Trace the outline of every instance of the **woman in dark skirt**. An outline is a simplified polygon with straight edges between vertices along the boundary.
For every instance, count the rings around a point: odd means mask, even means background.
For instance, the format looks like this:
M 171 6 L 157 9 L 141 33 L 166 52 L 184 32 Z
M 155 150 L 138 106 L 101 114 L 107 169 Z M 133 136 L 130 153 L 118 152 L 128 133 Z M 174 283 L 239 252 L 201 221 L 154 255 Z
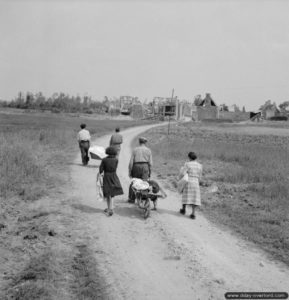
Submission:
M 116 158 L 117 152 L 117 150 L 113 147 L 109 147 L 106 149 L 106 153 L 108 156 L 103 159 L 99 168 L 99 172 L 100 174 L 104 172 L 103 183 L 103 194 L 107 201 L 108 208 L 104 210 L 110 216 L 114 215 L 113 214 L 113 199 L 111 199 L 115 196 L 121 195 L 123 194 L 123 190 L 119 179 L 116 173 L 117 168 L 118 164 L 118 159 Z

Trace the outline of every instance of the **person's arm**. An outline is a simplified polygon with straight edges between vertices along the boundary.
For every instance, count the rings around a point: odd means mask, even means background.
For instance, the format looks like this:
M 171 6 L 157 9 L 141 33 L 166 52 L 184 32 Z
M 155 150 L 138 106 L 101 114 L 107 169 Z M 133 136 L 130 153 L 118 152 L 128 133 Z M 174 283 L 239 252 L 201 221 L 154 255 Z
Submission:
M 79 144 L 80 142 L 80 133 L 77 134 L 77 140 Z
M 113 136 L 111 136 L 109 144 L 109 146 L 112 146 Z
M 103 173 L 104 172 L 103 159 L 99 167 L 99 174 Z
M 153 164 L 152 154 L 150 150 L 149 160 L 149 164 L 150 168 L 152 168 Z
M 148 163 L 149 169 L 149 178 L 151 175 L 153 163 L 151 150 L 149 148 L 149 159 Z

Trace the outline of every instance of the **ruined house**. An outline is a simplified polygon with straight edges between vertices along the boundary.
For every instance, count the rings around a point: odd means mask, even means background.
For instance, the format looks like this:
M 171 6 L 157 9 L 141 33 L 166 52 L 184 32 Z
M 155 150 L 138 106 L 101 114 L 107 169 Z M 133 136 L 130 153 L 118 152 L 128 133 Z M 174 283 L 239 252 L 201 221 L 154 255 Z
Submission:
M 129 115 L 131 114 L 132 106 L 135 104 L 140 103 L 139 99 L 138 101 L 138 97 L 126 96 L 121 96 L 119 100 L 120 104 L 120 106 L 121 114 L 125 115 Z
M 271 100 L 267 100 L 264 105 L 260 107 L 261 113 L 261 115 L 263 119 L 270 119 L 272 117 L 277 116 L 281 113 L 280 112 L 275 103 L 271 103 Z
M 153 110 L 154 114 L 157 114 L 164 117 L 167 116 L 173 116 L 176 114 L 176 110 L 177 102 L 178 102 L 177 97 L 172 98 L 158 97 L 154 97 L 153 102 Z
M 194 104 L 191 102 L 186 101 L 182 101 L 181 103 L 180 101 L 179 113 L 181 117 L 190 117 L 192 116 L 192 112 Z
M 193 107 L 192 108 L 192 117 L 195 121 L 199 121 L 207 119 L 218 119 L 219 117 L 219 111 L 218 107 L 212 98 L 210 94 L 211 93 L 206 93 L 206 95 L 204 99 L 199 103 L 201 104 Z
M 240 109 L 236 104 L 230 106 L 226 106 L 224 104 L 219 107 L 219 119 L 236 121 L 237 122 L 248 120 L 250 119 L 250 112 L 242 111 Z
M 130 116 L 135 119 L 142 119 L 144 116 L 144 108 L 142 104 L 140 103 L 136 103 L 131 106 L 131 111 Z

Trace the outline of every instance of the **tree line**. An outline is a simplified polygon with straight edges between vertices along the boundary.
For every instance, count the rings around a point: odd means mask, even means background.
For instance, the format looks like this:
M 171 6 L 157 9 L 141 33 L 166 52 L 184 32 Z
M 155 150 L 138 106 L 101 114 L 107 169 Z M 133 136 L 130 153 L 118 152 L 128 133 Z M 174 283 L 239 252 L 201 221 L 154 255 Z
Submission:
M 105 96 L 103 101 L 92 100 L 92 96 L 86 96 L 80 97 L 79 95 L 73 96 L 66 94 L 62 92 L 54 94 L 48 97 L 44 96 L 42 92 L 39 92 L 35 94 L 28 92 L 27 93 L 19 92 L 17 96 L 13 100 L 9 101 L 0 101 L 0 106 L 5 107 L 26 109 L 49 110 L 53 112 L 77 112 L 92 113 L 96 112 L 103 113 L 108 111 L 108 104 L 107 106 L 108 98 Z

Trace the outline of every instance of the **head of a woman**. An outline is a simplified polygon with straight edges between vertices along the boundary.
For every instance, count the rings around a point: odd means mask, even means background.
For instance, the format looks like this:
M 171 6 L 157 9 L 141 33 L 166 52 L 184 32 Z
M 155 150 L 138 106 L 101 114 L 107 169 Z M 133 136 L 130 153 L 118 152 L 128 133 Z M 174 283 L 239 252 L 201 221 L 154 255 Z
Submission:
M 188 156 L 191 161 L 193 161 L 197 159 L 197 154 L 196 156 L 195 152 L 190 152 L 189 151 Z
M 110 156 L 116 156 L 117 155 L 117 151 L 115 147 L 110 147 L 106 148 L 106 149 L 105 153 Z

